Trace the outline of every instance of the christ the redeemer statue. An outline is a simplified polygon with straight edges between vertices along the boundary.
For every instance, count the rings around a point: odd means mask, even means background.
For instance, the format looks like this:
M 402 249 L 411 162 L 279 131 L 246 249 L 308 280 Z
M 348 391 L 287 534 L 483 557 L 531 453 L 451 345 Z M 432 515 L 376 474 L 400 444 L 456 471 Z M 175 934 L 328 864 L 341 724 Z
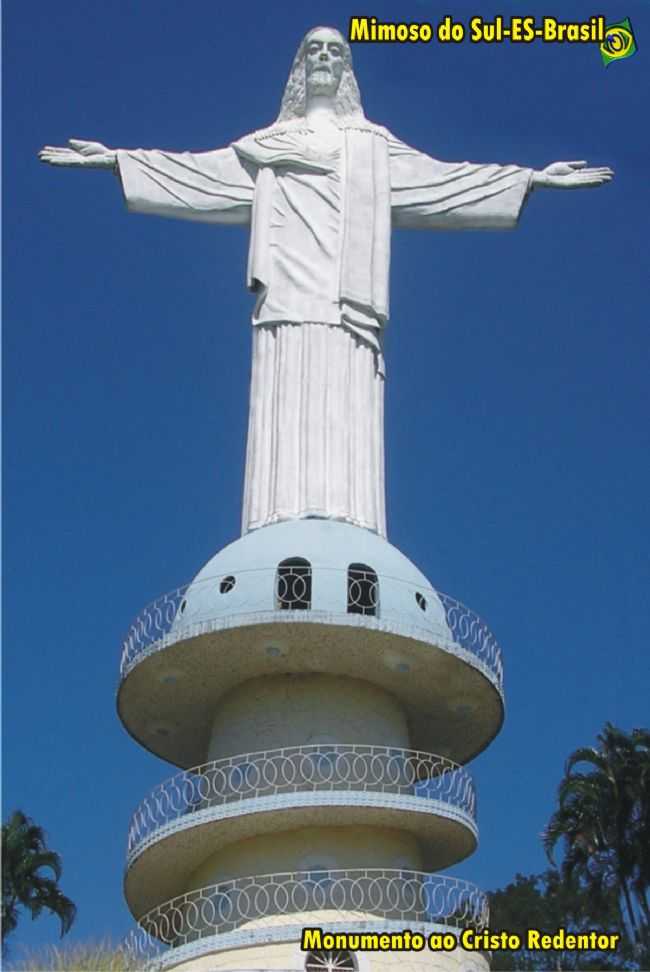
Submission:
M 384 365 L 381 340 L 389 314 L 388 288 L 391 227 L 443 229 L 514 228 L 528 194 L 536 187 L 577 188 L 596 186 L 612 179 L 610 168 L 587 168 L 584 162 L 557 162 L 540 171 L 509 165 L 440 162 L 402 143 L 386 129 L 365 119 L 352 67 L 350 47 L 338 30 L 319 27 L 305 35 L 294 61 L 276 122 L 221 149 L 201 153 L 110 149 L 97 142 L 70 140 L 68 148 L 44 147 L 39 158 L 54 165 L 113 169 L 118 173 L 129 211 L 216 223 L 251 224 L 247 285 L 255 293 L 252 377 L 243 510 L 243 532 L 281 520 L 305 517 L 335 518 L 385 534 L 383 415 Z

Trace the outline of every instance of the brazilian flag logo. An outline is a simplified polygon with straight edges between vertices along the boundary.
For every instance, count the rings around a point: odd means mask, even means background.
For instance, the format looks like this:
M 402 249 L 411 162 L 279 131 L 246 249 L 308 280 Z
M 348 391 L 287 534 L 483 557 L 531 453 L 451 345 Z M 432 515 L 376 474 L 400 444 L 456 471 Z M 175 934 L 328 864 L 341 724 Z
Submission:
M 630 57 L 637 52 L 637 48 L 631 21 L 627 18 L 619 23 L 606 26 L 605 31 L 605 39 L 600 46 L 600 53 L 605 66 L 612 62 Z

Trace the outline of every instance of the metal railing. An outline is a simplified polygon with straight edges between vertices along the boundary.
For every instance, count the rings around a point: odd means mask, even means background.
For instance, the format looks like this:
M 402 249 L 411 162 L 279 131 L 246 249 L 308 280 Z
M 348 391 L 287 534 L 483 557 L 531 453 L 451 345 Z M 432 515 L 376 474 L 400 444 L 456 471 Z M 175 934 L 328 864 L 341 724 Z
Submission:
M 305 619 L 332 618 L 332 613 L 371 616 L 384 623 L 407 627 L 413 636 L 455 653 L 459 648 L 474 656 L 491 674 L 501 691 L 503 673 L 501 653 L 495 638 L 481 618 L 456 599 L 430 588 L 419 588 L 407 581 L 358 569 L 360 564 L 347 571 L 334 568 L 284 565 L 223 573 L 216 577 L 193 581 L 157 598 L 145 607 L 131 625 L 123 642 L 120 675 L 124 679 L 140 658 L 176 642 L 231 625 L 233 617 L 246 615 L 246 604 L 239 601 L 230 615 L 225 615 L 217 599 L 227 595 L 245 580 L 250 590 L 269 592 L 263 607 L 258 596 L 250 606 L 249 617 L 259 623 L 280 612 L 300 610 Z M 428 626 L 405 620 L 405 611 L 391 606 L 388 591 L 406 593 L 420 609 L 424 621 L 436 600 L 444 609 L 446 629 L 438 622 Z M 340 605 L 323 609 L 313 605 L 319 579 L 331 584 L 332 575 L 345 575 L 338 586 L 342 593 Z M 187 595 L 191 588 L 192 595 L 200 595 L 207 590 L 214 589 L 215 612 L 212 618 L 202 603 L 199 618 L 189 616 Z
M 146 913 L 125 941 L 127 952 L 140 960 L 151 961 L 163 955 L 166 947 L 175 949 L 200 943 L 202 939 L 212 938 L 205 950 L 220 950 L 214 936 L 228 936 L 221 947 L 232 947 L 232 935 L 250 922 L 296 914 L 298 926 L 306 913 L 318 912 L 318 924 L 322 927 L 344 920 L 346 929 L 353 930 L 355 922 L 396 922 L 402 927 L 433 924 L 453 928 L 473 927 L 481 931 L 488 923 L 487 896 L 475 886 L 459 879 L 403 869 L 347 869 L 294 872 L 244 877 L 195 890 L 171 899 Z M 249 929 L 248 942 L 268 940 L 271 926 L 266 921 L 261 927 Z M 276 931 L 287 940 L 292 940 L 297 928 L 285 922 Z
M 132 818 L 128 834 L 127 867 L 149 843 L 155 842 L 159 831 L 180 820 L 188 827 L 200 822 L 196 814 L 209 818 L 208 810 L 259 798 L 282 798 L 286 801 L 286 795 L 318 792 L 391 794 L 447 804 L 454 811 L 475 820 L 476 800 L 472 779 L 467 770 L 445 757 L 407 749 L 357 744 L 314 744 L 244 754 L 209 762 L 177 774 L 156 787 L 139 805 Z
M 446 622 L 456 643 L 475 656 L 486 665 L 496 678 L 499 689 L 503 687 L 503 666 L 500 649 L 495 637 L 481 617 L 451 596 L 439 591 L 436 593 L 445 611 Z

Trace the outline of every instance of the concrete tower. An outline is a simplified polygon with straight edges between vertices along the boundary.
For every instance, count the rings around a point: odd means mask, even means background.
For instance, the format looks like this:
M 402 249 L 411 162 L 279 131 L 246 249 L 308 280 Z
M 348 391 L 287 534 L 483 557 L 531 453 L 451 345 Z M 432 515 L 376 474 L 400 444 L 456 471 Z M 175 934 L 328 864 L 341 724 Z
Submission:
M 484 894 L 468 883 L 434 873 L 470 855 L 478 842 L 474 791 L 465 764 L 497 734 L 504 713 L 498 647 L 482 622 L 456 601 L 435 591 L 424 575 L 397 549 L 373 532 L 344 523 L 315 518 L 282 522 L 253 531 L 216 554 L 189 584 L 151 603 L 134 623 L 124 644 L 118 705 L 121 718 L 131 735 L 150 751 L 182 769 L 145 798 L 132 817 L 124 892 L 141 930 L 132 937 L 137 953 L 182 969 L 381 969 L 405 964 L 426 968 L 485 968 L 483 956 L 459 951 L 450 954 L 302 953 L 299 944 L 303 926 L 345 931 L 452 930 L 469 925 L 482 928 L 488 916 Z

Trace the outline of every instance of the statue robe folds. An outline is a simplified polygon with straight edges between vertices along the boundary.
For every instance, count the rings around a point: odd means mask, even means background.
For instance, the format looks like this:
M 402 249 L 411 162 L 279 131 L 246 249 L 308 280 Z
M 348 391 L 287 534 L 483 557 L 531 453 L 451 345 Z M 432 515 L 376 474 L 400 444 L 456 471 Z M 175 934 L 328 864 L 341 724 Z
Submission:
M 155 150 L 118 151 L 118 167 L 128 210 L 213 223 L 251 224 L 247 284 L 257 297 L 253 315 L 253 357 L 243 513 L 243 532 L 280 520 L 313 516 L 339 519 L 385 534 L 382 336 L 389 314 L 390 227 L 442 229 L 502 229 L 515 227 L 530 185 L 532 171 L 521 166 L 439 162 L 395 139 L 386 129 L 362 120 L 341 124 L 340 130 L 309 129 L 304 119 L 256 132 L 223 149 L 202 153 L 172 153 Z

